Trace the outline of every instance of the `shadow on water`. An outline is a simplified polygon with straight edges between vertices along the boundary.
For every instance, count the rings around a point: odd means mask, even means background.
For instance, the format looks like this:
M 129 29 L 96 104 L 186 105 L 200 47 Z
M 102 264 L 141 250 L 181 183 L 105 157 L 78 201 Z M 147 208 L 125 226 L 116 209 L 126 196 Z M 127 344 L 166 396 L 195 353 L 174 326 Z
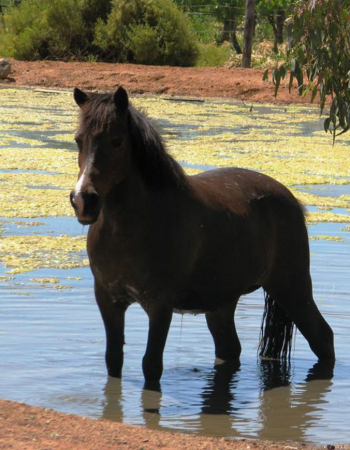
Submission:
M 291 365 L 280 361 L 263 360 L 257 362 L 260 384 L 260 402 L 258 416 L 258 431 L 257 436 L 261 439 L 275 439 L 279 440 L 287 438 L 302 442 L 305 438 L 305 433 L 310 423 L 317 422 L 319 413 L 318 405 L 325 403 L 324 398 L 331 387 L 334 370 L 334 363 L 316 363 L 307 371 L 304 381 L 296 386 L 292 384 L 293 376 L 293 370 Z M 240 425 L 244 420 L 249 427 L 251 417 L 241 418 L 242 405 L 236 401 L 236 392 L 239 388 L 241 367 L 240 362 L 218 364 L 207 374 L 205 383 L 201 390 L 199 410 L 196 427 L 196 432 L 204 435 L 235 436 L 243 436 L 236 427 L 236 420 Z M 153 429 L 164 430 L 170 430 L 166 418 L 167 399 L 163 397 L 162 387 L 160 383 L 145 385 L 140 394 L 141 407 L 144 424 Z M 123 392 L 122 381 L 118 379 L 108 378 L 104 391 L 104 407 L 102 418 L 115 421 L 123 421 L 124 417 L 123 406 Z M 184 422 L 193 420 L 192 416 L 179 418 Z M 163 409 L 165 415 L 163 420 Z

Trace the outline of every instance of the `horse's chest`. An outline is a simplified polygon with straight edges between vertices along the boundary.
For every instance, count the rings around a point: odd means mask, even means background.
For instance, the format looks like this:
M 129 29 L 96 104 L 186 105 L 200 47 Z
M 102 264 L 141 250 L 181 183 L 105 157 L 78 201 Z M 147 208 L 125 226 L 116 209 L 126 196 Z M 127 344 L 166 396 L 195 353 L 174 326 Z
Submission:
M 138 289 L 130 285 L 121 282 L 118 280 L 113 282 L 108 283 L 105 287 L 108 292 L 113 303 L 118 303 L 123 302 L 121 303 L 131 304 L 135 302 L 142 303 L 141 295 Z

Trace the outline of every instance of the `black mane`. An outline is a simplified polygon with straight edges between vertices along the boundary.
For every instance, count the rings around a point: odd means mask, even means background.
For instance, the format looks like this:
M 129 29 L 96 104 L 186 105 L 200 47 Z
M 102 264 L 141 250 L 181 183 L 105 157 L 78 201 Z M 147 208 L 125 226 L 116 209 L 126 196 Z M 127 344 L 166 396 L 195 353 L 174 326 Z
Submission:
M 139 168 L 142 175 L 149 186 L 159 188 L 180 188 L 185 189 L 188 185 L 187 178 L 182 168 L 179 164 L 172 156 L 167 153 L 164 143 L 159 133 L 148 118 L 141 112 L 132 107 L 130 104 L 128 110 L 129 128 L 135 160 Z

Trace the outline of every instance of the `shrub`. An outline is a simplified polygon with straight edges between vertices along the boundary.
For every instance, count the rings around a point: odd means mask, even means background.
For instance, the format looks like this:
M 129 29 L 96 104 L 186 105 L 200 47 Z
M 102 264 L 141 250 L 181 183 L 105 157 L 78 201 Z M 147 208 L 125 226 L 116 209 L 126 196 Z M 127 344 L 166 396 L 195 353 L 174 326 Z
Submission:
M 19 7 L 12 7 L 4 18 L 4 25 L 0 27 L 0 53 L 4 56 L 12 56 L 18 59 L 77 59 L 84 60 L 94 58 L 118 61 L 122 60 L 147 64 L 193 65 L 197 55 L 197 48 L 188 17 L 176 7 L 172 0 L 23 0 Z
M 94 44 L 104 53 L 105 57 L 111 60 L 125 61 L 149 64 L 162 64 L 186 66 L 193 65 L 197 56 L 197 48 L 196 39 L 191 30 L 190 22 L 187 16 L 175 6 L 172 0 L 113 0 L 111 11 L 108 17 L 107 21 L 99 20 L 96 27 Z
M 215 43 L 211 43 L 209 44 L 200 44 L 199 49 L 199 55 L 197 60 L 196 65 L 202 67 L 218 67 L 225 66 L 229 62 L 232 55 L 232 48 L 227 42 L 219 46 Z
M 19 6 L 11 8 L 7 13 L 4 19 L 4 25 L 0 31 L 0 53 L 6 56 L 12 56 L 18 59 L 41 59 L 45 58 L 56 59 L 68 59 L 73 57 L 79 59 L 91 52 L 91 43 L 93 39 L 96 20 L 92 14 L 107 15 L 112 0 L 23 0 Z
M 161 58 L 161 54 L 160 50 L 158 46 L 158 41 L 157 30 L 146 23 L 146 25 L 136 25 L 129 28 L 131 29 L 127 32 L 127 36 L 129 40 L 129 49 L 132 53 L 135 60 L 140 63 L 145 64 L 156 64 Z

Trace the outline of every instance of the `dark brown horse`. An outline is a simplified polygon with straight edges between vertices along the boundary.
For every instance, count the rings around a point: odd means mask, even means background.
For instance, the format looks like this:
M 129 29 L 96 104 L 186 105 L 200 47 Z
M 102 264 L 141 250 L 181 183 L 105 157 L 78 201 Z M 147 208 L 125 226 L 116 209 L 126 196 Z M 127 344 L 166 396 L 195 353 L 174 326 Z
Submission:
M 259 355 L 271 358 L 289 358 L 293 325 L 297 326 L 319 359 L 334 361 L 333 332 L 320 313 L 313 299 L 309 267 L 309 247 L 303 209 L 288 189 L 268 176 L 248 170 L 233 168 L 210 171 L 194 176 L 186 176 L 179 164 L 166 152 L 162 139 L 149 120 L 130 105 L 126 91 L 121 87 L 113 94 L 87 94 L 76 88 L 73 95 L 81 109 L 80 126 L 75 138 L 79 148 L 79 175 L 77 184 L 71 194 L 71 202 L 80 223 L 90 225 L 87 242 L 88 255 L 95 280 L 95 295 L 104 322 L 107 340 L 106 361 L 109 375 L 120 378 L 123 363 L 124 327 L 125 311 L 131 303 L 138 302 L 149 316 L 149 330 L 147 347 L 143 362 L 143 370 L 146 381 L 157 381 L 161 378 L 163 352 L 173 312 L 188 313 L 205 313 L 208 327 L 214 339 L 216 356 L 223 360 L 239 359 L 241 348 L 234 324 L 235 309 L 240 296 L 262 287 L 266 293 L 264 320 Z

